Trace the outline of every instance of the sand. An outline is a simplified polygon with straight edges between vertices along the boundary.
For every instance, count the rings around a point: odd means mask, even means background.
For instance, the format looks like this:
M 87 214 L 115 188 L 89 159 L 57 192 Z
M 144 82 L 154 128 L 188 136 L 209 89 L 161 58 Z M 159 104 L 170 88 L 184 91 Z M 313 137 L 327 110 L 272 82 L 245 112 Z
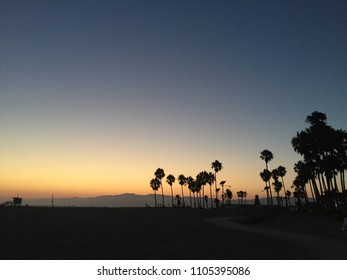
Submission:
M 171 209 L 139 208 L 44 208 L 22 207 L 1 207 L 0 212 L 0 259 L 34 259 L 70 260 L 77 259 L 85 260 L 130 259 L 172 259 L 176 260 L 187 259 L 234 259 L 247 260 L 260 259 L 264 260 L 321 259 L 347 259 L 347 235 L 341 231 L 341 224 L 339 220 L 332 217 L 294 213 L 267 214 L 232 210 Z

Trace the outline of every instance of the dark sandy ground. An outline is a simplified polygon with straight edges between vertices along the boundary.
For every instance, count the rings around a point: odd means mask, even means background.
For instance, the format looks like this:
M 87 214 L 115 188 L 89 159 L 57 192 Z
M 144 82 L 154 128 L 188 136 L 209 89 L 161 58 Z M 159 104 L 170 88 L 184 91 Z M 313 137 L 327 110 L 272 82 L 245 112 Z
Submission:
M 259 259 L 263 260 L 322 259 L 347 259 L 347 235 L 341 231 L 341 222 L 334 217 L 294 213 L 275 214 L 271 213 L 248 213 L 240 211 L 216 211 L 192 209 L 118 208 L 59 208 L 3 207 L 0 211 L 0 259 L 25 259 L 80 260 L 135 259 L 198 259 Z

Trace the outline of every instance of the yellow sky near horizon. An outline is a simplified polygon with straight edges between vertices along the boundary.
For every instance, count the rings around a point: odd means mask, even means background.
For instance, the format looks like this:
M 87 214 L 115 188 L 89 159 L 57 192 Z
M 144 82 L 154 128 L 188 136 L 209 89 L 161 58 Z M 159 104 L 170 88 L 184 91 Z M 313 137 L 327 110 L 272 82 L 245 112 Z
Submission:
M 166 157 L 160 153 L 158 157 L 151 157 L 151 152 L 142 152 L 141 156 L 128 152 L 128 155 L 117 158 L 114 154 L 103 154 L 101 149 L 99 155 L 95 150 L 89 153 L 71 154 L 48 153 L 38 154 L 34 152 L 23 154 L 12 152 L 4 153 L 0 165 L 0 198 L 12 197 L 18 195 L 27 198 L 49 197 L 53 194 L 57 197 L 90 197 L 104 195 L 114 195 L 126 193 L 147 194 L 153 193 L 148 183 L 154 176 L 155 169 L 162 167 L 167 175 L 172 174 L 176 177 L 180 174 L 194 177 L 201 171 L 212 171 L 211 164 L 216 159 L 222 162 L 223 168 L 217 175 L 218 182 L 226 180 L 226 186 L 230 186 L 236 199 L 236 192 L 240 190 L 247 191 L 249 200 L 257 194 L 264 198 L 262 190 L 264 184 L 259 177 L 259 173 L 264 167 L 264 163 L 257 154 L 246 154 L 242 157 L 236 153 L 232 156 L 227 152 L 215 151 L 220 157 L 212 158 L 210 151 L 205 154 L 193 153 L 188 157 L 183 159 L 177 150 Z M 289 188 L 293 175 L 287 165 L 288 174 L 285 179 Z M 275 159 L 269 164 L 271 169 L 284 164 Z M 177 180 L 174 184 L 174 194 L 182 194 Z M 164 193 L 171 196 L 170 189 L 164 180 Z M 188 190 L 186 186 L 184 194 L 188 195 Z M 174 156 L 175 152 L 179 154 Z

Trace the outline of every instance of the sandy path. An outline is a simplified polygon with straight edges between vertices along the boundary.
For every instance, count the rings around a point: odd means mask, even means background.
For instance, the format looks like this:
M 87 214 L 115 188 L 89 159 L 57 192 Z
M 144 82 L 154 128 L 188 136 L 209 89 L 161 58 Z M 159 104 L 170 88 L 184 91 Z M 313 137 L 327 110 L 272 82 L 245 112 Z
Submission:
M 294 243 L 302 247 L 306 247 L 307 250 L 311 250 L 317 254 L 317 258 L 330 259 L 347 259 L 347 234 L 345 234 L 346 239 L 336 239 L 316 236 L 307 234 L 291 232 L 281 230 L 266 228 L 262 228 L 255 225 L 243 225 L 234 221 L 232 221 L 242 217 L 236 217 L 232 218 L 228 217 L 217 217 L 215 218 L 210 218 L 206 220 L 209 223 L 220 227 L 229 228 L 235 230 L 249 232 L 261 235 L 283 239 Z

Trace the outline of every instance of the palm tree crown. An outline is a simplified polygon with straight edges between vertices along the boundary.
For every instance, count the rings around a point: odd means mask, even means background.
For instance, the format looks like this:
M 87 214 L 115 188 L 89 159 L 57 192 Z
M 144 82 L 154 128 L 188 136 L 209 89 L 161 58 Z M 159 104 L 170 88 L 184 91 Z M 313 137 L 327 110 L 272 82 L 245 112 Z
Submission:
M 211 167 L 216 173 L 220 171 L 223 167 L 222 168 L 222 163 L 217 160 L 216 159 L 213 163 L 212 161 Z
M 260 153 L 260 158 L 265 161 L 266 165 L 266 170 L 267 168 L 267 166 L 268 162 L 272 160 L 273 158 L 273 153 L 270 151 L 266 149 L 264 150 Z

